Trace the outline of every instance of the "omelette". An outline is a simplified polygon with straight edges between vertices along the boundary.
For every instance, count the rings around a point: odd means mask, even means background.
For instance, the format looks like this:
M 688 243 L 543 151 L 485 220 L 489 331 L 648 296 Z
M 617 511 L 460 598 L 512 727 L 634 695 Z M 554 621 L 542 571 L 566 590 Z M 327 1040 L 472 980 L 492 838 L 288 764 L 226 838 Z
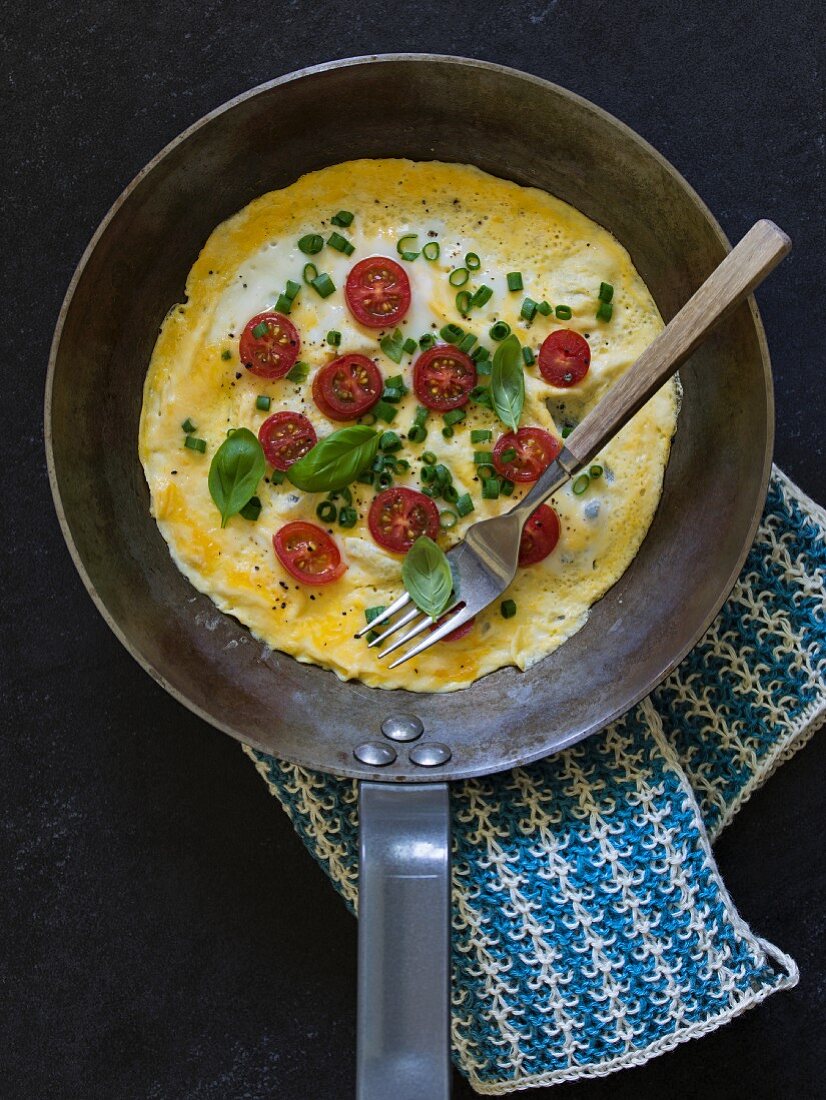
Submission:
M 189 274 L 183 303 L 173 305 L 163 322 L 145 378 L 138 451 L 150 490 L 152 513 L 177 566 L 192 584 L 267 646 L 376 687 L 439 693 L 460 689 L 504 665 L 526 669 L 556 649 L 584 625 L 590 608 L 623 574 L 641 545 L 657 507 L 679 406 L 679 382 L 666 383 L 594 461 L 528 521 L 517 576 L 504 596 L 454 635 L 394 670 L 354 634 L 402 592 L 402 565 L 425 536 L 446 552 L 474 522 L 512 507 L 560 450 L 564 440 L 664 327 L 657 307 L 625 250 L 610 233 L 565 202 L 465 165 L 392 159 L 334 164 L 256 199 L 213 231 Z M 507 349 L 523 397 L 510 426 L 490 392 L 492 364 Z

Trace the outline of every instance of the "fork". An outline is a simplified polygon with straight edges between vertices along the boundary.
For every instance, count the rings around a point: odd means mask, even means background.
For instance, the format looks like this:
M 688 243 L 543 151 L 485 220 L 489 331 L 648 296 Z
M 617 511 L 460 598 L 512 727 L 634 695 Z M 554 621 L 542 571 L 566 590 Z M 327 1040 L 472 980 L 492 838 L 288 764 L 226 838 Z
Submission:
M 385 622 L 388 627 L 368 644 L 379 645 L 404 627 L 410 627 L 378 655 L 383 659 L 431 627 L 429 634 L 388 665 L 393 669 L 437 643 L 500 597 L 516 575 L 521 532 L 531 514 L 585 467 L 706 338 L 714 326 L 760 284 L 792 247 L 789 237 L 771 221 L 761 220 L 754 225 L 631 367 L 568 438 L 558 457 L 547 467 L 524 498 L 506 513 L 473 523 L 463 539 L 446 554 L 454 579 L 452 603 L 434 629 L 434 619 L 419 611 L 405 592 L 355 635 L 358 639 Z

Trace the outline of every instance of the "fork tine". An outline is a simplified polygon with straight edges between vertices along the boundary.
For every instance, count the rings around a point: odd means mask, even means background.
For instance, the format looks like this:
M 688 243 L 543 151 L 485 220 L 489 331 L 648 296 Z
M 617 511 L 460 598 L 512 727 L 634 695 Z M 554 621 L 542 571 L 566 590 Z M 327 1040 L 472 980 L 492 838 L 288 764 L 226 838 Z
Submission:
M 390 625 L 387 629 L 368 644 L 368 649 L 378 645 L 396 631 L 416 618 L 419 613 L 418 608 L 414 606 L 397 620 Z
M 446 620 L 425 638 L 391 663 L 388 667 L 390 669 L 394 668 L 422 652 L 446 636 L 471 617 L 465 606 Z
M 355 638 L 360 638 L 375 628 L 379 624 L 387 619 L 403 608 L 410 600 L 409 596 L 405 591 L 401 596 L 355 634 Z
M 400 638 L 395 641 L 378 655 L 380 660 L 385 657 L 414 637 L 429 626 L 432 626 L 434 621 L 429 615 L 423 614 L 422 618 L 414 624 L 412 628 Z

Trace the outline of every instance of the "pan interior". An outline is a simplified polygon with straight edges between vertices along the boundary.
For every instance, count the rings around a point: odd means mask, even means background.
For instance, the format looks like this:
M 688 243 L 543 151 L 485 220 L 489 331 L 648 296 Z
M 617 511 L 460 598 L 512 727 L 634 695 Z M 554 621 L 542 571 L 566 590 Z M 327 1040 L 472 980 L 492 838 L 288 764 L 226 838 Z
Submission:
M 394 763 L 380 771 L 353 758 L 354 745 L 381 738 L 381 723 L 387 716 L 415 713 L 423 722 L 426 738 L 447 743 L 453 756 L 437 776 L 453 779 L 527 762 L 594 732 L 649 691 L 698 638 L 728 592 L 748 548 L 764 499 L 771 445 L 771 379 L 762 332 L 753 304 L 740 308 L 682 370 L 684 400 L 659 509 L 637 558 L 577 635 L 526 673 L 502 669 L 460 692 L 429 696 L 342 683 L 332 673 L 266 649 L 189 585 L 176 568 L 149 512 L 148 492 L 135 449 L 143 380 L 161 320 L 179 298 L 188 272 L 212 228 L 259 194 L 288 184 L 304 172 L 356 157 L 461 160 L 500 176 L 552 192 L 613 232 L 627 249 L 667 321 L 726 253 L 724 239 L 705 207 L 670 166 L 619 122 L 562 89 L 497 66 L 417 55 L 338 62 L 271 83 L 217 111 L 171 145 L 125 193 L 87 251 L 67 297 L 53 351 L 46 407 L 51 476 L 61 522 L 84 580 L 121 641 L 172 693 L 226 732 L 285 759 L 340 774 L 418 782 L 437 777 L 412 763 L 403 744 Z

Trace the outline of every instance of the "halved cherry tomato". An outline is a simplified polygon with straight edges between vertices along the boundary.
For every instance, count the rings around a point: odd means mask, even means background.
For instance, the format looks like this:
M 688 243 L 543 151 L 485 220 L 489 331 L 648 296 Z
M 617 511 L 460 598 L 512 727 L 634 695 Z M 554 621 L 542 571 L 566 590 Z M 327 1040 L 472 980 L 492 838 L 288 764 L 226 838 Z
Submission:
M 349 309 L 358 322 L 372 328 L 382 328 L 398 324 L 406 314 L 410 306 L 411 294 L 409 279 L 403 268 L 393 260 L 382 256 L 373 256 L 361 260 L 350 270 L 345 285 L 345 296 Z
M 562 329 L 553 332 L 546 338 L 540 348 L 538 360 L 539 369 L 546 381 L 555 386 L 565 388 L 572 386 L 581 381 L 588 372 L 591 359 L 591 349 L 585 338 L 573 330 Z
M 383 378 L 377 365 L 366 356 L 358 354 L 347 354 L 337 358 L 325 366 L 315 375 L 312 387 L 313 397 L 318 408 L 330 419 L 338 421 L 353 420 L 364 414 L 378 402 L 383 390 Z
M 295 363 L 300 350 L 300 340 L 297 330 L 287 317 L 277 312 L 265 312 L 252 317 L 247 323 L 241 335 L 239 346 L 240 360 L 246 368 L 258 376 L 276 380 L 286 375 Z M 259 328 L 260 336 L 253 333 Z M 262 325 L 267 331 L 260 331 Z
M 372 537 L 383 548 L 399 553 L 407 552 L 420 535 L 426 535 L 435 540 L 439 533 L 440 525 L 438 509 L 434 501 L 423 493 L 403 487 L 392 487 L 379 493 L 372 502 L 368 516 L 368 523 Z
M 317 443 L 317 435 L 310 421 L 302 414 L 290 411 L 282 411 L 269 416 L 259 428 L 258 437 L 268 463 L 277 470 L 285 471 L 300 458 L 304 456 Z
M 547 505 L 541 504 L 529 518 L 523 529 L 520 544 L 518 560 L 518 566 L 528 566 L 544 560 L 553 550 L 557 544 L 560 534 L 560 524 L 556 511 Z
M 446 642 L 457 641 L 464 637 L 468 634 L 475 624 L 475 615 L 470 619 L 448 634 L 440 641 Z M 438 619 L 431 629 L 431 631 L 435 629 L 444 622 L 447 617 L 454 614 L 460 608 L 466 605 L 461 604 L 447 612 Z
M 524 427 L 517 431 L 504 434 L 497 440 L 493 452 L 493 465 L 500 476 L 516 482 L 531 482 L 537 480 L 540 475 L 562 450 L 562 446 L 553 435 L 538 427 Z M 505 461 L 502 456 L 509 451 L 515 451 L 514 456 Z
M 331 537 L 322 529 L 314 524 L 302 521 L 296 521 L 287 524 L 273 535 L 273 544 L 276 555 L 284 567 L 296 580 L 309 585 L 323 585 L 337 580 L 348 567 L 341 559 L 339 548 Z
M 420 402 L 428 408 L 438 411 L 448 411 L 465 405 L 477 382 L 476 366 L 468 355 L 452 345 L 437 345 L 421 353 L 415 364 L 413 376 L 414 390 Z

